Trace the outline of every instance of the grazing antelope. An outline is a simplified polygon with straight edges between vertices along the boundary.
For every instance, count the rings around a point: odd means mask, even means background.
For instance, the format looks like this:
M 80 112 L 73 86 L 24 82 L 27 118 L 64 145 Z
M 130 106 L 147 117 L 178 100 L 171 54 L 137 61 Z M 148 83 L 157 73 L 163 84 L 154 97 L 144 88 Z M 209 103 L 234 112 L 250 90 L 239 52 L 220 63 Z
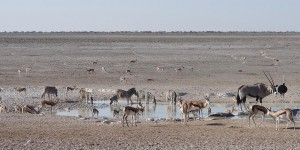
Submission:
M 285 76 L 283 76 L 283 84 L 278 86 L 278 94 L 279 92 L 281 96 L 284 97 L 284 95 L 287 91 L 288 89 L 285 84 Z
M 294 124 L 294 131 L 295 129 L 295 122 L 293 118 L 293 113 L 291 109 L 285 109 L 279 110 L 274 112 L 270 110 L 267 107 L 267 115 L 271 116 L 276 122 L 276 130 L 278 130 L 279 132 L 278 125 L 279 127 L 280 118 L 281 118 L 286 121 L 287 121 L 287 124 L 285 130 L 286 130 L 291 122 Z
M 123 118 L 122 125 L 124 128 L 124 120 L 126 120 L 126 123 L 129 128 L 127 117 L 128 119 L 128 116 L 132 115 L 133 116 L 133 120 L 136 127 L 137 126 L 136 123 L 136 117 L 138 113 L 139 115 L 139 112 L 143 112 L 144 110 L 143 106 L 142 108 L 135 108 L 130 106 L 126 106 L 124 109 L 124 113 Z M 133 127 L 133 122 L 132 125 Z
M 19 93 L 24 92 L 26 95 L 26 88 L 15 87 L 14 89 L 18 91 Z
M 6 105 L 2 104 L 0 104 L 0 113 L 4 112 L 5 113 L 9 112 L 8 111 L 8 109 Z
M 53 101 L 41 100 L 40 103 L 40 107 L 41 111 L 45 106 L 45 105 L 49 105 L 51 108 L 51 116 L 52 114 L 52 107 L 57 105 L 59 103 L 58 99 L 57 101 Z
M 40 112 L 39 108 L 38 110 L 35 110 L 34 106 L 28 105 L 24 105 L 22 108 L 22 113 L 27 112 L 28 113 L 35 114 L 39 114 Z
M 206 96 L 204 97 L 206 101 L 205 102 L 199 101 L 201 100 L 196 100 L 188 101 L 188 108 L 191 108 L 192 106 L 200 108 L 199 109 L 199 121 L 200 119 L 200 114 L 202 114 L 202 118 L 203 118 L 203 114 L 202 109 L 206 108 L 208 105 L 209 107 L 210 101 L 209 97 Z
M 74 87 L 66 87 L 66 94 L 65 94 L 67 97 L 67 93 L 70 91 L 74 91 L 76 88 L 77 90 L 76 86 L 72 86 Z
M 249 116 L 249 128 L 250 126 L 250 119 L 252 118 L 253 121 L 256 128 L 255 117 L 257 115 L 261 115 L 262 117 L 262 119 L 258 126 L 260 126 L 263 121 L 264 121 L 265 115 L 266 115 L 268 111 L 267 108 L 266 108 L 263 106 L 258 105 L 254 105 L 250 107 Z
M 91 73 L 95 73 L 95 70 L 94 69 L 90 69 L 86 68 L 86 71 L 90 74 Z
M 262 83 L 257 83 L 253 85 L 243 85 L 238 88 L 238 93 L 236 97 L 236 101 L 239 108 L 244 112 L 242 108 L 242 104 L 247 111 L 246 105 L 245 107 L 246 97 L 248 96 L 257 98 L 256 99 L 256 104 L 260 99 L 260 103 L 262 106 L 262 99 L 267 96 L 273 93 L 276 94 L 277 91 L 276 90 L 277 85 L 275 85 L 273 80 L 270 74 L 268 73 L 270 77 L 270 80 L 266 73 L 264 72 L 265 75 L 269 81 L 271 85 L 267 85 Z
M 177 95 L 176 92 L 172 90 L 168 90 L 166 94 L 166 101 L 170 101 L 170 105 L 171 104 L 177 105 L 176 104 Z
M 97 115 L 98 118 L 99 111 L 95 108 L 93 108 L 92 111 L 92 115 L 94 118 L 94 115 Z
M 187 122 L 189 118 L 188 116 L 189 112 L 190 112 L 188 103 L 185 101 L 181 99 L 179 101 L 180 112 L 181 111 L 184 123 L 184 125 L 187 125 Z
M 47 94 L 50 101 L 51 99 L 52 101 L 52 95 L 56 97 L 58 96 L 57 92 L 57 88 L 55 87 L 50 86 L 46 86 L 41 98 L 45 98 L 45 94 Z
M 15 112 L 20 113 L 22 113 L 22 107 L 19 105 L 14 105 L 13 107 Z

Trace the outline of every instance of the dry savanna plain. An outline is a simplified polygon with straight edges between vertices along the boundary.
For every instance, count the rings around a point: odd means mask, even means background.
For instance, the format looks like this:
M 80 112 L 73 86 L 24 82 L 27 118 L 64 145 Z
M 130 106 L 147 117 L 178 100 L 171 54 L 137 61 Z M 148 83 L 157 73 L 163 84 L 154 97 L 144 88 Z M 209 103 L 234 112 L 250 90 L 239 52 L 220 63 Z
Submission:
M 134 87 L 138 90 L 144 90 L 152 93 L 156 96 L 158 103 L 165 103 L 165 94 L 167 90 L 185 93 L 181 98 L 186 100 L 197 99 L 203 99 L 203 95 L 210 94 L 211 104 L 220 104 L 225 103 L 235 105 L 229 93 L 236 93 L 239 86 L 258 83 L 270 84 L 262 71 L 266 71 L 270 73 L 275 84 L 282 85 L 284 75 L 288 91 L 284 98 L 277 96 L 271 95 L 263 99 L 263 106 L 274 103 L 287 104 L 297 106 L 300 102 L 300 81 L 299 77 L 300 67 L 300 33 L 294 33 L 135 33 L 98 33 L 88 32 L 86 33 L 0 33 L 0 71 L 1 103 L 8 105 L 9 113 L 0 113 L 0 149 L 300 149 L 300 123 L 296 121 L 296 130 L 289 128 L 285 131 L 281 130 L 286 123 L 280 123 L 280 131 L 275 131 L 275 121 L 267 118 L 260 127 L 248 126 L 248 119 L 222 119 L 201 121 L 197 120 L 188 122 L 187 126 L 177 121 L 150 122 L 142 120 L 134 127 L 123 127 L 120 123 L 121 117 L 113 124 L 107 124 L 93 118 L 86 118 L 59 116 L 47 114 L 41 115 L 15 113 L 12 108 L 14 104 L 21 104 L 38 105 L 44 86 L 54 86 L 58 88 L 58 97 L 62 105 L 66 99 L 78 99 L 76 93 L 68 97 L 64 94 L 65 88 L 69 86 L 84 87 L 93 89 L 94 100 L 106 100 L 113 95 L 115 89 L 128 89 Z M 14 87 L 27 87 L 27 94 L 15 92 Z M 255 102 L 254 98 L 249 98 L 246 103 Z M 86 71 L 94 68 L 94 72 Z

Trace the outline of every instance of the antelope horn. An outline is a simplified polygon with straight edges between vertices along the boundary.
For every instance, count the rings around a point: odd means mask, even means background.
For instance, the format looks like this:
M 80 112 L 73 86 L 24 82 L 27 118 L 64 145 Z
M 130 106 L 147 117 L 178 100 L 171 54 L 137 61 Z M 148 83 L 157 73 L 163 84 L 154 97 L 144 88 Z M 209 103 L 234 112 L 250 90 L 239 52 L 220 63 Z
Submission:
M 267 78 L 268 80 L 271 84 L 272 86 L 273 84 L 269 78 L 264 71 L 263 72 Z
M 267 72 L 270 77 L 270 78 L 272 82 L 273 86 L 275 85 L 273 80 L 269 72 Z

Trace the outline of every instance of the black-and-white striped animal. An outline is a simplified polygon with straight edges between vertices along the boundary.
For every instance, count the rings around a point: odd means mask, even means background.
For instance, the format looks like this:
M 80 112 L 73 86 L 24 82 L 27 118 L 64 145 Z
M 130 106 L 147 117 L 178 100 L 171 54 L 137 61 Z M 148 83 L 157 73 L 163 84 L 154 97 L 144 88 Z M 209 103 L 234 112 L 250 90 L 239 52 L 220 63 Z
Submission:
M 276 94 L 277 92 L 276 87 L 278 86 L 276 85 L 275 85 L 273 80 L 270 74 L 268 73 L 270 77 L 270 78 L 267 76 L 265 72 L 264 73 L 265 75 L 269 81 L 271 85 L 267 85 L 262 83 L 257 83 L 253 85 L 243 85 L 238 88 L 237 97 L 236 96 L 237 104 L 241 110 L 242 111 L 243 111 L 242 106 L 242 104 L 247 111 L 246 105 L 245 107 L 246 97 L 248 96 L 256 98 L 256 104 L 260 99 L 260 103 L 262 106 L 262 99 L 267 96 L 273 93 Z
M 177 96 L 176 92 L 172 90 L 168 90 L 166 94 L 166 101 L 170 101 L 170 104 L 172 104 L 176 105 Z

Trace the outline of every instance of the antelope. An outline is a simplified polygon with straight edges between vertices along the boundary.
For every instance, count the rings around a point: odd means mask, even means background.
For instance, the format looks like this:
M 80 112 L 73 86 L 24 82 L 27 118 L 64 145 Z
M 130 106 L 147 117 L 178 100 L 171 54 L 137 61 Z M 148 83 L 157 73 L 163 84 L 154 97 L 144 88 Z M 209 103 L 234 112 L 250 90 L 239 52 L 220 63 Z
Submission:
M 203 114 L 202 109 L 206 108 L 208 105 L 209 107 L 210 101 L 209 97 L 206 96 L 204 97 L 206 101 L 204 102 L 203 102 L 199 100 L 193 100 L 188 102 L 188 108 L 191 108 L 191 106 L 198 107 L 199 109 L 199 121 L 200 119 L 200 114 L 202 114 L 202 118 L 203 118 Z
M 22 108 L 22 113 L 27 112 L 28 113 L 35 114 L 39 114 L 40 112 L 39 108 L 38 110 L 35 110 L 34 106 L 28 105 L 24 105 Z
M 26 69 L 25 67 L 25 72 L 28 73 L 32 70 L 32 67 L 27 67 Z
M 7 113 L 8 111 L 8 109 L 6 105 L 2 104 L 0 104 L 0 113 L 4 112 Z
M 260 99 L 260 103 L 262 106 L 262 99 L 267 96 L 273 93 L 275 94 L 277 93 L 276 89 L 277 85 L 275 85 L 273 80 L 270 74 L 268 73 L 269 77 L 270 75 L 270 80 L 266 73 L 264 72 L 265 75 L 269 81 L 271 85 L 267 85 L 262 83 L 257 83 L 253 85 L 243 85 L 238 88 L 238 93 L 236 97 L 236 101 L 238 106 L 244 112 L 242 108 L 242 104 L 247 111 L 246 105 L 245 107 L 246 97 L 248 96 L 257 98 L 256 99 L 256 104 Z
M 156 70 L 159 71 L 164 71 L 164 68 L 160 67 L 156 67 Z
M 45 94 L 48 94 L 49 101 L 50 100 L 52 99 L 52 95 L 56 96 L 55 97 L 59 96 L 57 94 L 57 88 L 56 87 L 46 86 L 44 91 L 41 97 L 44 98 L 45 98 Z
M 185 101 L 181 99 L 179 101 L 180 112 L 181 111 L 184 123 L 184 125 L 187 125 L 187 122 L 189 118 L 188 117 L 189 112 L 190 112 L 188 103 Z
M 120 76 L 119 81 L 120 79 L 120 82 L 124 84 L 125 82 L 126 84 L 127 80 L 124 76 Z
M 66 87 L 66 96 L 69 91 L 74 91 L 76 88 L 77 90 L 76 86 L 72 86 L 74 87 Z
M 40 101 L 40 105 L 41 111 L 43 107 L 44 109 L 45 105 L 49 105 L 51 108 L 51 116 L 52 114 L 52 107 L 57 105 L 59 103 L 58 99 L 57 101 L 52 101 L 42 100 Z
M 111 106 L 113 102 L 115 105 L 118 103 L 118 95 L 112 95 L 114 96 L 110 98 L 110 104 Z
M 287 123 L 285 130 L 286 130 L 291 122 L 294 124 L 294 131 L 295 129 L 295 122 L 293 118 L 293 114 L 291 109 L 284 109 L 273 112 L 271 110 L 267 109 L 267 115 L 271 116 L 276 122 L 276 131 L 279 131 L 278 127 L 280 120 L 281 117 L 283 119 L 288 122 Z
M 249 116 L 249 128 L 250 126 L 250 119 L 252 118 L 253 121 L 256 128 L 255 117 L 257 115 L 261 115 L 262 117 L 262 119 L 258 126 L 260 126 L 263 121 L 264 121 L 265 115 L 266 115 L 268 111 L 267 108 L 266 108 L 263 106 L 258 105 L 254 105 L 250 107 Z
M 19 93 L 24 92 L 26 95 L 26 88 L 15 87 L 14 89 L 18 91 Z
M 13 107 L 15 112 L 22 113 L 22 107 L 20 105 L 16 105 Z
M 98 63 L 98 60 L 94 61 L 93 62 L 94 65 Z
M 95 73 L 95 70 L 94 69 L 90 69 L 86 68 L 86 71 L 89 73 Z
M 144 110 L 143 106 L 142 108 L 137 108 L 139 107 L 135 108 L 130 106 L 126 106 L 124 109 L 124 113 L 123 118 L 122 125 L 124 128 L 124 120 L 126 120 L 126 123 L 129 128 L 127 117 L 128 118 L 129 115 L 132 115 L 133 116 L 133 120 L 136 127 L 137 126 L 136 123 L 136 117 L 138 113 L 139 115 L 139 112 L 143 112 Z M 133 124 L 132 125 L 133 127 Z
M 97 115 L 98 118 L 99 111 L 95 108 L 93 108 L 92 111 L 92 115 L 94 118 L 94 115 Z

